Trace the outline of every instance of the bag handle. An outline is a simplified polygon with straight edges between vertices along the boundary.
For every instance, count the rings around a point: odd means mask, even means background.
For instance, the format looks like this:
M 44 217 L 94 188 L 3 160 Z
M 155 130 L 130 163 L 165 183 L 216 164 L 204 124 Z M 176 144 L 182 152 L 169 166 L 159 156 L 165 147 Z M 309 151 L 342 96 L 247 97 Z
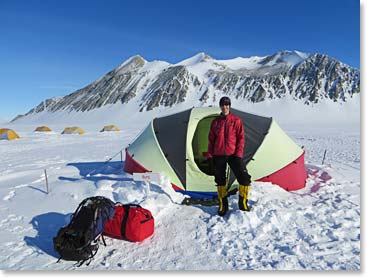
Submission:
M 120 206 L 131 206 L 142 207 L 138 204 L 123 204 L 120 202 L 116 202 L 115 205 Z
M 122 206 L 124 210 L 124 215 L 121 225 L 121 232 L 122 238 L 126 239 L 126 228 L 127 222 L 129 215 L 130 205 L 122 205 Z
M 141 206 L 137 204 L 123 204 L 119 202 L 115 203 L 123 207 L 124 211 L 124 216 L 121 225 L 121 232 L 122 238 L 127 239 L 126 236 L 126 227 L 129 215 L 130 208 L 133 207 L 140 207 L 141 209 Z

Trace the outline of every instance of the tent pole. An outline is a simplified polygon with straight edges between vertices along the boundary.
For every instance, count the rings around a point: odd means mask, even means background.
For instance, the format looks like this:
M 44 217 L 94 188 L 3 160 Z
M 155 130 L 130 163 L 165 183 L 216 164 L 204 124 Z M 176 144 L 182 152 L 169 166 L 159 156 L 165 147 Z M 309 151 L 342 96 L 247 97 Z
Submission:
M 326 155 L 327 150 L 325 149 L 322 162 L 322 166 L 324 163 L 324 162 Z
M 49 189 L 48 180 L 46 169 L 44 169 L 45 178 L 46 182 L 46 187 L 47 195 L 49 193 Z

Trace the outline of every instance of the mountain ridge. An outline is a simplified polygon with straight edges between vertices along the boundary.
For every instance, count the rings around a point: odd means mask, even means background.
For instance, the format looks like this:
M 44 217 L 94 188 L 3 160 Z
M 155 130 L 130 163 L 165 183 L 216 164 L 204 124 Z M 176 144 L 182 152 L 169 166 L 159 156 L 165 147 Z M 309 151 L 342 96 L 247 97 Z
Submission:
M 285 50 L 267 56 L 239 57 L 226 60 L 217 60 L 205 53 L 201 52 L 180 62 L 173 64 L 163 61 L 146 61 L 141 55 L 134 55 L 92 83 L 65 96 L 47 99 L 25 114 L 17 116 L 12 121 L 29 115 L 46 111 L 53 112 L 61 110 L 85 112 L 99 108 L 105 105 L 120 103 L 127 105 L 134 99 L 138 102 L 140 112 L 152 110 L 158 107 L 171 107 L 178 103 L 182 103 L 194 97 L 198 106 L 208 105 L 217 101 L 218 97 L 224 94 L 234 98 L 255 103 L 261 102 L 267 99 L 275 99 L 290 96 L 296 101 L 302 101 L 305 105 L 316 104 L 323 99 L 343 103 L 355 95 L 360 93 L 360 70 L 351 67 L 335 59 L 320 53 L 309 54 L 298 51 Z

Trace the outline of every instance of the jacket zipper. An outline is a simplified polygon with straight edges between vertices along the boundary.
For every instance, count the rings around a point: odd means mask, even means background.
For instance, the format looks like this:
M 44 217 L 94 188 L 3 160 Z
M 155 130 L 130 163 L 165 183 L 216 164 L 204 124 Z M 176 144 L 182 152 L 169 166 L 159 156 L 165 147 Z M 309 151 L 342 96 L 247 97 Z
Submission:
M 224 125 L 224 154 L 226 157 L 226 122 L 227 118 L 225 118 Z

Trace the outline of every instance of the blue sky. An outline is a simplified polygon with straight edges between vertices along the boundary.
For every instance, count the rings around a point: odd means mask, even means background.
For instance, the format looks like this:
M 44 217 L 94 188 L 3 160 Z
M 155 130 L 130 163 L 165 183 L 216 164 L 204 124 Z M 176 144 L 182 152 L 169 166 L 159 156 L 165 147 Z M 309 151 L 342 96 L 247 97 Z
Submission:
M 0 119 L 10 119 L 19 114 L 24 114 L 45 99 L 68 94 L 89 84 L 115 67 L 132 55 L 139 54 L 147 60 L 163 60 L 174 63 L 200 52 L 205 52 L 217 59 L 233 58 L 238 56 L 269 55 L 281 50 L 297 50 L 309 53 L 319 52 L 338 59 L 354 67 L 360 68 L 360 3 L 355 0 L 262 0 L 190 1 L 123 1 L 61 0 L 38 1 L 32 0 L 0 0 L 0 91 L 3 104 L 0 113 Z

